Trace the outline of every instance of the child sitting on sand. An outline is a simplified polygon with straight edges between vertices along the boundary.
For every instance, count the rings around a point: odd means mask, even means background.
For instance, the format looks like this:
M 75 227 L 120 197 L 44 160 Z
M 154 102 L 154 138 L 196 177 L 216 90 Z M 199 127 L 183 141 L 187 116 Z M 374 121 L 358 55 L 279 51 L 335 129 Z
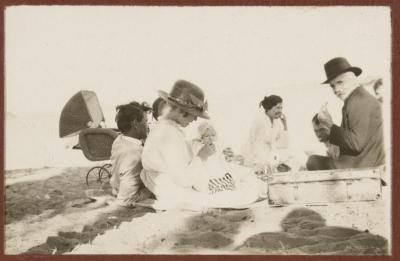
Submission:
M 129 206 L 133 203 L 151 196 L 151 192 L 146 189 L 140 179 L 140 173 L 142 169 L 141 158 L 143 148 L 142 144 L 142 140 L 146 138 L 147 134 L 147 118 L 146 109 L 138 103 L 133 102 L 129 104 L 117 106 L 117 110 L 116 121 L 118 128 L 122 133 L 115 140 L 112 145 L 111 158 L 112 167 L 111 171 L 112 175 L 110 182 L 113 189 L 113 194 L 117 194 L 117 204 L 125 206 Z
M 216 153 L 210 156 L 207 160 L 202 162 L 202 164 L 197 171 L 197 179 L 193 188 L 204 193 L 213 194 L 224 191 L 232 191 L 241 189 L 245 186 L 257 183 L 262 186 L 262 184 L 258 183 L 255 176 L 250 169 L 233 164 L 227 162 L 224 154 L 218 150 L 218 146 L 215 146 L 217 149 Z M 215 128 L 207 122 L 202 122 L 198 128 L 198 138 L 192 141 L 192 147 L 195 154 L 200 149 L 206 144 L 215 144 L 217 141 L 217 134 Z
M 207 193 L 212 194 L 220 191 L 229 190 L 235 190 L 235 185 L 234 181 L 232 177 L 229 173 L 224 163 L 224 159 L 222 154 L 219 151 L 208 158 L 207 161 L 203 161 L 201 167 L 197 171 L 197 176 L 198 180 L 196 180 L 194 187 L 198 191 Z M 214 128 L 207 122 L 202 122 L 198 128 L 198 137 L 192 141 L 192 147 L 195 155 L 205 144 L 215 144 L 217 140 L 217 134 Z

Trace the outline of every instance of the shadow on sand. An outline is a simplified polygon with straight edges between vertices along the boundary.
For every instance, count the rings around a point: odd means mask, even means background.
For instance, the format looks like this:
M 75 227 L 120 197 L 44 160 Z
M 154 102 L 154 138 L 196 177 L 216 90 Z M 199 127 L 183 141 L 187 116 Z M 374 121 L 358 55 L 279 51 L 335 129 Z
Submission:
M 45 243 L 31 248 L 22 254 L 42 254 L 46 255 L 57 254 L 61 254 L 69 252 L 78 245 L 89 243 L 96 237 L 111 229 L 118 228 L 122 222 L 129 222 L 135 218 L 140 217 L 148 213 L 155 212 L 148 208 L 141 207 L 131 208 L 122 207 L 110 212 L 101 214 L 97 220 L 93 223 L 85 225 L 81 232 L 59 232 L 57 236 L 52 236 L 48 237 Z
M 77 168 L 65 168 L 59 175 L 43 180 L 17 183 L 5 186 L 5 224 L 13 223 L 22 220 L 26 217 L 33 216 L 37 217 L 42 214 L 49 213 L 45 218 L 49 218 L 62 213 L 68 208 L 90 203 L 92 201 L 86 197 L 85 192 L 88 188 L 85 183 L 85 174 L 89 168 Z
M 58 215 L 62 215 L 72 211 L 78 213 L 87 211 L 95 200 L 88 198 L 85 191 L 92 190 L 98 190 L 101 185 L 93 183 L 93 187 L 88 187 L 85 183 L 85 179 L 86 173 L 89 168 L 64 168 L 61 174 L 44 180 L 17 183 L 6 186 L 5 204 L 6 224 L 12 224 L 17 223 L 25 219 L 36 222 L 49 219 Z M 76 245 L 81 244 L 88 243 L 94 239 L 97 235 L 102 234 L 107 230 L 116 228 L 123 222 L 130 221 L 135 218 L 154 211 L 150 209 L 137 207 L 133 209 L 121 207 L 115 210 L 105 213 L 100 214 L 94 223 L 86 224 L 81 232 L 59 232 L 57 236 L 51 236 L 42 244 L 31 248 L 22 254 L 61 254 L 71 251 Z M 101 190 L 103 194 L 111 196 L 111 189 L 108 185 Z
M 261 250 L 264 254 L 309 255 L 388 255 L 388 244 L 386 239 L 380 236 L 371 234 L 367 231 L 362 231 L 351 228 L 332 226 L 326 226 L 325 219 L 319 214 L 313 210 L 305 208 L 301 208 L 291 211 L 281 222 L 282 232 L 266 232 L 251 236 L 237 249 L 238 251 L 251 253 L 253 249 Z
M 242 222 L 247 221 L 254 222 L 252 211 L 251 209 L 238 210 L 218 209 L 213 209 L 192 218 L 186 223 L 186 229 L 182 232 L 174 235 L 176 243 L 171 250 L 176 253 L 182 254 L 185 253 L 196 253 L 197 250 L 202 249 L 215 249 L 215 250 L 228 247 L 233 243 L 233 238 L 239 231 Z

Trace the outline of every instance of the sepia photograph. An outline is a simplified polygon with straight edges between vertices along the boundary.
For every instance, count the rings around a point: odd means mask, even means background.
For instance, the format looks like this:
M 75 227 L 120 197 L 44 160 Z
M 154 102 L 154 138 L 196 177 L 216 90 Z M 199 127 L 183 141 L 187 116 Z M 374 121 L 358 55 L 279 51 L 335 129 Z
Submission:
M 274 255 L 387 256 L 392 255 L 392 62 L 391 6 L 147 6 L 9 5 L 4 11 L 4 255 Z

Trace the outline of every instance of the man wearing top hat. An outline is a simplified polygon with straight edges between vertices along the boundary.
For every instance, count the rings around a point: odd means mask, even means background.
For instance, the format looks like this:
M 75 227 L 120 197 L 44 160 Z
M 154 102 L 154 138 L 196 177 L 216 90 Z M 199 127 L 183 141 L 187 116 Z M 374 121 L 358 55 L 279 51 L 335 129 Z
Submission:
M 318 114 L 318 121 L 328 129 L 328 140 L 330 143 L 338 146 L 340 150 L 339 158 L 332 163 L 325 164 L 320 162 L 316 162 L 311 156 L 307 164 L 308 169 L 319 169 L 314 166 L 332 166 L 332 168 L 352 168 L 375 167 L 385 164 L 385 157 L 383 137 L 383 122 L 381 108 L 379 101 L 365 90 L 359 82 L 357 77 L 362 73 L 362 69 L 350 65 L 346 58 L 338 57 L 327 62 L 324 67 L 326 73 L 327 79 L 323 84 L 329 84 L 336 96 L 344 102 L 342 110 L 342 122 L 340 126 L 333 123 L 332 118 L 326 108 L 321 110 Z M 319 157 L 318 161 L 333 161 L 327 157 Z

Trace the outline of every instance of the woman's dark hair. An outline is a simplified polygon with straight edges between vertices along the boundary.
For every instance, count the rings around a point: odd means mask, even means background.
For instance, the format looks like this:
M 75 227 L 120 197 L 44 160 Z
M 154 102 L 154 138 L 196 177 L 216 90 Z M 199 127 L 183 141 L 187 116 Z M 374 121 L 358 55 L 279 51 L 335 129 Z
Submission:
M 282 98 L 279 96 L 275 95 L 271 95 L 267 97 L 266 97 L 260 102 L 259 106 L 264 108 L 265 112 L 269 111 L 272 108 L 278 104 L 283 102 Z
M 316 123 L 314 124 L 318 125 L 320 124 L 320 122 L 318 118 L 318 112 L 317 115 L 316 113 L 312 119 L 312 123 Z
M 130 102 L 132 103 L 122 105 L 118 105 L 116 108 L 117 111 L 115 120 L 117 124 L 118 129 L 124 134 L 125 134 L 131 130 L 131 122 L 135 120 L 138 122 L 142 122 L 144 115 L 144 111 L 142 107 L 139 103 L 135 102 Z
M 152 107 L 152 114 L 154 119 L 158 120 L 159 114 L 160 113 L 159 111 L 161 107 L 161 106 L 165 106 L 166 102 L 165 100 L 160 97 L 158 98 L 153 102 Z

